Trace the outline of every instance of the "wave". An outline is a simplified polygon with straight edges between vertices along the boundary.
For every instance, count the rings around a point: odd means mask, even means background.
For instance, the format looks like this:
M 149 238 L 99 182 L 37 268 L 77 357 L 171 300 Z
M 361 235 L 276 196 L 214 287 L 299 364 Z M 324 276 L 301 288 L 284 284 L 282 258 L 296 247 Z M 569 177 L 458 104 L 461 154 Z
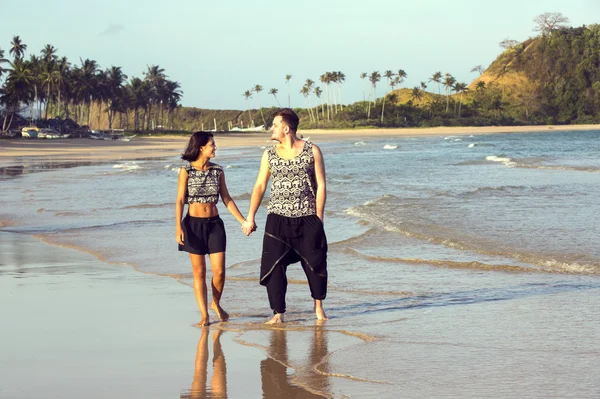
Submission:
M 501 163 L 508 167 L 512 167 L 516 166 L 516 163 L 510 158 L 502 155 L 500 156 L 487 156 L 485 159 L 488 161 L 496 162 Z
M 90 213 L 80 212 L 68 211 L 64 211 L 62 212 L 58 212 L 54 213 L 54 216 L 63 217 L 67 217 L 80 216 L 87 215 Z
M 71 233 L 84 231 L 88 231 L 102 229 L 118 227 L 123 227 L 134 226 L 132 227 L 148 225 L 159 223 L 167 223 L 163 220 L 154 220 L 135 220 L 105 224 L 93 225 L 81 227 L 71 228 L 63 230 L 56 231 L 56 233 Z
M 543 165 L 521 164 L 517 164 L 517 167 L 521 168 L 532 169 L 556 170 L 565 171 L 570 171 L 589 172 L 596 173 L 600 172 L 600 167 L 582 166 L 555 165 Z
M 133 162 L 127 162 L 122 164 L 118 164 L 112 165 L 113 169 L 120 169 L 125 171 L 129 171 L 141 169 L 141 166 L 135 161 L 131 161 Z
M 365 141 L 357 141 L 359 142 L 355 142 L 354 145 L 357 146 L 363 146 L 367 144 Z
M 122 209 L 143 209 L 158 208 L 169 207 L 174 206 L 174 203 L 164 203 L 160 204 L 143 204 L 131 205 L 120 208 Z
M 235 201 L 246 200 L 250 200 L 251 198 L 251 193 L 246 192 L 244 193 L 236 196 L 232 196 L 232 199 Z
M 491 195 L 512 195 L 518 192 L 529 189 L 528 187 L 522 186 L 500 186 L 498 187 L 481 187 L 474 190 L 461 193 L 456 196 L 461 197 L 482 196 Z
M 374 236 L 378 231 L 376 228 L 372 227 L 361 234 L 342 240 L 328 243 L 329 248 L 332 249 L 349 245 L 354 245 L 363 242 L 364 240 Z
M 383 147 L 383 149 L 387 149 L 388 150 L 393 149 L 397 149 L 398 147 L 398 145 L 392 144 L 385 144 Z
M 600 172 L 600 166 L 583 166 L 561 165 L 550 165 L 524 160 L 516 160 L 505 155 L 492 155 L 485 157 L 486 161 L 501 163 L 508 167 L 514 168 L 535 169 L 549 170 L 570 171 L 589 172 L 596 173 Z M 468 165 L 469 161 L 458 164 L 461 165 Z M 476 163 L 470 163 L 471 165 Z
M 498 271 L 516 273 L 525 273 L 540 272 L 547 273 L 550 271 L 512 265 L 492 264 L 488 264 L 476 261 L 468 262 L 461 262 L 457 261 L 443 260 L 407 258 L 389 257 L 365 254 L 357 250 L 351 248 L 347 248 L 342 252 L 357 256 L 370 261 L 375 261 L 389 263 L 400 263 L 416 265 L 422 265 L 460 269 L 480 270 L 491 271 Z
M 468 145 L 468 148 L 481 147 L 495 147 L 495 145 L 490 143 L 472 143 Z
M 534 272 L 533 268 L 552 273 L 585 274 L 600 275 L 600 263 L 595 259 L 587 259 L 580 263 L 580 258 L 574 258 L 568 255 L 561 255 L 539 254 L 517 249 L 511 246 L 503 246 L 493 241 L 489 241 L 482 237 L 473 237 L 466 234 L 462 234 L 453 229 L 438 225 L 430 221 L 418 221 L 393 218 L 380 210 L 402 207 L 407 208 L 411 204 L 400 204 L 397 198 L 391 195 L 387 195 L 368 201 L 364 205 L 347 209 L 346 213 L 363 221 L 362 225 L 371 225 L 389 232 L 402 235 L 408 238 L 443 246 L 456 250 L 506 259 L 511 259 L 526 265 L 531 265 L 532 269 L 526 269 Z M 371 229 L 359 236 L 348 239 L 346 242 L 363 240 L 375 231 Z M 491 270 L 501 270 L 501 268 L 490 268 L 479 265 L 480 268 Z M 338 243 L 337 247 L 343 246 L 345 243 Z

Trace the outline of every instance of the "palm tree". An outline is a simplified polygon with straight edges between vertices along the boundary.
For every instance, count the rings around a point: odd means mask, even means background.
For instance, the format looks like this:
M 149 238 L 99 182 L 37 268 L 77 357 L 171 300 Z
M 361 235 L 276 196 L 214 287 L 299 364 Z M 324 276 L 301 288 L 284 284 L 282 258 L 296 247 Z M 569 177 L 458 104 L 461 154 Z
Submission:
M 25 52 L 27 48 L 27 45 L 22 43 L 20 37 L 18 36 L 13 36 L 13 38 L 11 44 L 12 46 L 9 52 L 13 55 L 15 59 L 22 59 Z
M 449 104 L 449 90 L 453 87 L 456 82 L 456 80 L 451 74 L 447 73 L 446 72 L 443 83 L 445 87 L 446 91 L 446 112 L 448 112 Z
M 277 98 L 278 89 L 274 88 L 271 88 L 269 91 L 269 93 L 271 96 L 272 94 L 275 99 L 279 107 L 281 108 L 281 107 L 280 103 Z
M 12 118 L 19 108 L 19 104 L 30 104 L 34 97 L 34 88 L 35 76 L 34 72 L 31 68 L 31 64 L 22 60 L 22 58 L 16 58 L 10 65 L 11 67 L 3 87 L 1 101 L 5 106 L 5 116 L 2 130 L 4 131 L 12 124 Z M 9 113 L 11 118 L 8 122 Z
M 112 66 L 109 70 L 106 71 L 106 75 L 108 108 L 108 128 L 112 129 L 115 112 L 119 110 L 119 101 L 123 96 L 123 85 L 127 77 L 122 71 L 121 67 Z
M 439 72 L 435 72 L 431 78 L 430 77 L 429 81 L 432 81 L 438 84 L 438 93 L 441 97 L 441 89 L 442 73 L 438 71 Z
M 29 60 L 25 62 L 28 63 L 34 77 L 32 82 L 33 86 L 34 93 L 34 97 L 33 101 L 29 105 L 29 109 L 31 121 L 33 123 L 36 106 L 37 108 L 37 118 L 39 119 L 41 116 L 41 100 L 40 91 L 38 91 L 38 88 L 41 84 L 41 73 L 42 67 L 40 59 L 36 56 L 32 54 Z
M 462 102 L 463 93 L 467 91 L 468 91 L 468 84 L 459 82 L 454 85 L 454 91 L 459 94 L 459 99 L 458 116 L 460 117 Z
M 165 96 L 164 100 L 167 105 L 168 112 L 167 115 L 167 126 L 170 122 L 170 117 L 175 109 L 179 106 L 179 103 L 183 94 L 181 87 L 179 83 L 175 81 L 166 80 L 165 85 Z
M 290 98 L 289 82 L 293 75 L 287 74 L 285 76 L 285 82 L 288 87 L 288 108 L 290 108 L 291 107 Z
M 324 105 L 321 96 L 323 92 L 321 88 L 319 87 L 315 87 L 313 92 L 318 99 L 320 99 L 321 108 L 322 116 L 324 115 Z M 318 105 L 317 107 L 317 121 L 318 119 Z
M 330 72 L 326 72 L 320 76 L 320 81 L 325 85 L 326 89 L 326 93 L 327 113 L 327 119 L 330 120 L 330 93 L 329 89 L 330 89 L 331 78 L 331 74 Z
M 57 49 L 48 43 L 41 51 L 40 66 L 40 78 L 42 85 L 42 89 L 46 86 L 46 93 L 43 95 L 45 104 L 45 119 L 47 119 L 51 97 L 52 84 L 57 80 L 55 68 L 57 58 L 56 53 Z
M 373 105 L 375 105 L 376 99 L 376 84 L 380 81 L 381 77 L 381 76 L 378 71 L 373 71 L 369 77 L 369 81 L 370 81 L 372 86 L 373 100 Z M 370 119 L 370 112 L 371 108 L 370 104 L 372 104 L 369 102 L 368 112 L 367 114 L 367 118 Z
M 266 122 L 262 111 L 262 107 L 260 99 L 260 93 L 263 89 L 264 88 L 260 85 L 256 84 L 253 89 L 253 90 L 257 95 L 259 103 L 259 110 L 263 121 L 263 125 L 266 125 Z
M 78 99 L 87 105 L 87 126 L 91 127 L 91 105 L 97 94 L 97 78 L 99 67 L 96 61 L 87 59 L 85 61 L 80 59 L 82 64 L 78 78 L 79 82 L 78 92 L 77 90 Z
M 386 78 L 386 84 L 388 85 L 390 84 L 390 80 L 394 77 L 394 73 L 390 70 L 386 70 L 384 73 L 384 77 Z M 385 101 L 386 99 L 386 94 L 384 93 L 382 105 L 381 122 L 382 124 L 384 120 Z M 393 90 L 393 86 L 397 83 L 395 81 L 392 86 L 392 90 Z M 393 79 L 396 80 L 398 79 Z
M 342 86 L 342 85 L 345 81 L 345 74 L 340 71 L 336 71 L 338 72 L 334 72 L 335 80 L 334 80 L 337 85 L 338 85 L 339 95 L 340 110 L 343 110 Z
M 311 101 L 310 96 L 312 92 L 314 85 L 315 82 L 308 78 L 307 78 L 304 85 L 303 90 L 301 90 L 301 92 L 305 97 L 307 101 L 309 114 L 311 118 L 311 121 L 316 121 L 316 119 L 314 115 Z M 304 93 L 304 87 L 307 89 Z
M 308 96 L 310 95 L 310 90 L 309 88 L 306 84 L 301 88 L 300 93 L 304 96 L 307 107 L 309 113 L 309 117 L 312 124 L 313 121 L 313 116 L 311 110 L 309 106 Z
M 402 84 L 407 76 L 407 74 L 403 69 L 399 69 L 397 73 L 397 76 L 399 80 L 399 84 Z
M 163 84 L 165 79 L 166 79 L 165 70 L 157 65 L 152 65 L 148 67 L 145 76 L 145 80 L 149 82 L 151 90 L 150 100 L 148 104 L 148 114 L 146 120 L 146 129 L 150 129 L 150 122 L 152 119 L 152 103 L 160 103 L 160 99 L 158 95 L 159 87 Z M 153 122 L 154 128 L 158 123 L 158 113 L 157 113 Z
M 360 74 L 360 77 L 363 81 L 363 102 L 367 101 L 366 100 L 365 95 L 365 86 L 364 88 L 365 80 L 366 76 L 367 78 L 367 73 L 364 73 L 364 72 Z
M 248 101 L 249 98 L 252 98 L 252 91 L 250 90 L 246 90 L 243 94 L 243 95 L 245 98 L 247 109 L 249 115 L 250 121 L 248 126 L 252 126 L 252 116 L 249 108 Z
M 9 63 L 9 60 L 4 58 L 4 50 L 0 49 L 0 79 L 1 79 L 3 74 L 9 70 L 3 68 L 2 65 L 2 64 Z
M 58 106 L 57 110 L 57 114 L 60 115 L 61 113 L 61 94 L 63 91 L 64 77 L 69 74 L 70 68 L 70 63 L 68 62 L 66 57 L 62 57 L 57 63 L 56 68 L 56 76 L 57 98 Z M 65 116 L 65 118 L 68 118 L 68 110 Z
M 46 63 L 50 63 L 55 62 L 57 58 L 56 53 L 58 49 L 56 49 L 53 45 L 49 44 L 48 44 L 41 50 L 42 58 Z
M 423 94 L 419 87 L 414 87 L 412 90 L 411 95 L 411 99 L 414 100 L 421 101 L 423 97 Z
M 335 89 L 330 91 L 330 87 L 331 83 L 336 83 L 337 81 L 337 76 L 336 72 L 326 72 L 325 75 L 325 79 L 327 84 L 327 88 L 328 98 L 329 100 L 329 95 L 331 92 L 332 101 L 330 101 L 331 114 L 337 113 L 337 102 L 336 98 Z

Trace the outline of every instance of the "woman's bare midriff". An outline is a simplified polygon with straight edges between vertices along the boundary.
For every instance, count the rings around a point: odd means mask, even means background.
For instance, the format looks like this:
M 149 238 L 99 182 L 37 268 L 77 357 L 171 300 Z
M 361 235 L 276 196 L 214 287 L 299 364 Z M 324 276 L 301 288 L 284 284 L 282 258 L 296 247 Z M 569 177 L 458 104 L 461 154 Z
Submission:
M 189 205 L 188 212 L 190 216 L 195 217 L 205 218 L 217 216 L 219 215 L 218 210 L 216 204 L 210 203 L 191 203 Z

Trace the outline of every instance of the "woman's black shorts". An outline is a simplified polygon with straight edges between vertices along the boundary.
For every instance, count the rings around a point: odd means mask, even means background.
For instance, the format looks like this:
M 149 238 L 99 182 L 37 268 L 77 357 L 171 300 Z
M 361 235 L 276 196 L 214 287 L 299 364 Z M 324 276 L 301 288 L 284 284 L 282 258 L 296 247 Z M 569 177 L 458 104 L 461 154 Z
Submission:
M 223 221 L 219 216 L 205 218 L 193 217 L 187 214 L 182 221 L 182 227 L 184 235 L 184 245 L 178 245 L 179 251 L 185 251 L 193 254 L 202 255 L 223 252 L 226 250 L 226 234 Z

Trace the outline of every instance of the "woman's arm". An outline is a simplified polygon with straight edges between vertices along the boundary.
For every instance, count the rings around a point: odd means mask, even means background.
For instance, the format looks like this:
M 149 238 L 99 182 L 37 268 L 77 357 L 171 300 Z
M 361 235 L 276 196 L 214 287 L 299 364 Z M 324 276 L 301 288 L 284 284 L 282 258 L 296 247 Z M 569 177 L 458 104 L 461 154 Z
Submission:
M 245 219 L 239 210 L 235 202 L 231 197 L 229 193 L 228 189 L 226 185 L 225 173 L 223 171 L 220 176 L 220 193 L 222 200 L 224 204 L 228 210 L 235 218 L 241 225 Z
M 183 211 L 185 204 L 185 198 L 187 190 L 188 172 L 184 168 L 180 168 L 178 180 L 178 185 L 176 201 L 175 207 L 176 217 L 176 241 L 182 246 L 184 241 L 184 236 L 181 224 L 182 219 L 183 215 Z

